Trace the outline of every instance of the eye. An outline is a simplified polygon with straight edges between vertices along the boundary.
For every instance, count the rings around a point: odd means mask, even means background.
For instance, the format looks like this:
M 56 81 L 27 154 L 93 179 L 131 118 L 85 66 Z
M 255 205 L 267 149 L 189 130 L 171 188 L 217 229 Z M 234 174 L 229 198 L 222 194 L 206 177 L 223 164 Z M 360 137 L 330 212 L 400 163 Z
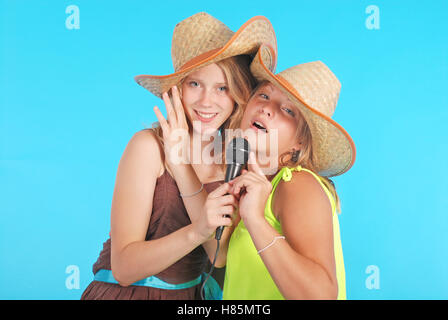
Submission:
M 289 108 L 285 107 L 281 108 L 290 115 L 293 116 L 295 116 L 295 113 Z
M 218 88 L 218 91 L 222 92 L 226 92 L 228 90 L 227 86 L 222 86 Z
M 196 81 L 192 80 L 188 82 L 188 85 L 191 87 L 198 87 L 199 85 L 200 84 Z
M 263 93 L 260 93 L 259 96 L 264 99 L 267 100 L 269 100 L 269 96 Z

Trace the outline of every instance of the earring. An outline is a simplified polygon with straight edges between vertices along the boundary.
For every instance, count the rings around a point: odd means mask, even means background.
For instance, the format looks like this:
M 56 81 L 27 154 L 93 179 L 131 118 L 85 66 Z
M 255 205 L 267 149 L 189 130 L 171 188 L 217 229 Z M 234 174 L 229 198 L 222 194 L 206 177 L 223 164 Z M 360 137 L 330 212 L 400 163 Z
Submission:
M 300 154 L 300 150 L 297 150 L 293 149 L 291 160 L 294 162 L 297 162 Z

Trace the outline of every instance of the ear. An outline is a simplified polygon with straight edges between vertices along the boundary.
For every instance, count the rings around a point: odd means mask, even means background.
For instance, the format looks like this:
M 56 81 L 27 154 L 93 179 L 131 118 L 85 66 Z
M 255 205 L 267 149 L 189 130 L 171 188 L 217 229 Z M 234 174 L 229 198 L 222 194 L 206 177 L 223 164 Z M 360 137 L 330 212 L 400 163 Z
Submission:
M 302 147 L 302 143 L 298 141 L 291 146 L 291 150 L 294 149 L 297 151 L 297 150 L 301 150 Z

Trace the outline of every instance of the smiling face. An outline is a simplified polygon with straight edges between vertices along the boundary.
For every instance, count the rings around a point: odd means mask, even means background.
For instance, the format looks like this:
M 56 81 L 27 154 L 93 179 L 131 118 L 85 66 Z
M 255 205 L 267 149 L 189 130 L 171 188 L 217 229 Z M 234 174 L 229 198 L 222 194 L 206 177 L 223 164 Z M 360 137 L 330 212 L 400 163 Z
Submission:
M 201 125 L 200 133 L 209 133 L 216 132 L 225 121 L 227 120 L 234 110 L 235 102 L 229 93 L 228 83 L 224 73 L 220 67 L 216 64 L 212 64 L 202 68 L 187 76 L 182 83 L 182 100 L 186 114 L 192 125 L 195 121 L 199 121 Z M 193 126 L 195 131 L 200 130 Z
M 298 110 L 285 94 L 269 82 L 265 82 L 257 89 L 250 99 L 247 105 L 241 121 L 241 129 L 244 131 L 248 130 L 256 134 L 248 135 L 249 142 L 252 150 L 256 150 L 258 153 L 263 152 L 270 155 L 274 153 L 280 155 L 293 149 L 300 150 L 300 145 L 298 137 L 298 128 L 301 115 Z M 260 143 L 262 138 L 267 143 Z M 276 153 L 272 148 L 278 148 Z M 275 139 L 271 139 L 276 135 Z

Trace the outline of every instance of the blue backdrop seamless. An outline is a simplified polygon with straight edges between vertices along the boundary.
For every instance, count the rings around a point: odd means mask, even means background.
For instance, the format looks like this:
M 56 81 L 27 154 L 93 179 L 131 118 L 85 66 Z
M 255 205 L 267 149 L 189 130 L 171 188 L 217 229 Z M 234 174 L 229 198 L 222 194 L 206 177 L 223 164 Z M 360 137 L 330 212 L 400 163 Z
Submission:
M 342 200 L 341 229 L 347 276 L 348 299 L 448 299 L 448 261 L 447 176 L 446 119 L 448 115 L 448 1 L 274 1 L 204 1 L 186 2 L 160 1 L 155 4 L 145 1 L 26 1 L 0 0 L 0 299 L 77 299 L 93 277 L 91 268 L 108 236 L 110 225 L 110 207 L 117 166 L 124 148 L 133 134 L 156 120 L 152 107 L 163 103 L 134 82 L 133 77 L 139 74 L 167 74 L 173 71 L 170 54 L 171 36 L 176 23 L 200 11 L 206 11 L 227 24 L 234 31 L 255 14 L 269 17 L 276 31 L 279 49 L 278 71 L 299 63 L 321 60 L 331 68 L 341 81 L 342 89 L 334 119 L 342 125 L 354 139 L 357 149 L 356 163 L 348 173 L 334 179 Z M 65 11 L 72 4 L 79 9 L 79 29 L 67 29 L 66 21 L 70 14 Z M 371 21 L 372 11 L 365 10 L 373 4 L 379 11 L 379 20 Z M 379 23 L 379 29 L 370 29 L 366 24 Z

